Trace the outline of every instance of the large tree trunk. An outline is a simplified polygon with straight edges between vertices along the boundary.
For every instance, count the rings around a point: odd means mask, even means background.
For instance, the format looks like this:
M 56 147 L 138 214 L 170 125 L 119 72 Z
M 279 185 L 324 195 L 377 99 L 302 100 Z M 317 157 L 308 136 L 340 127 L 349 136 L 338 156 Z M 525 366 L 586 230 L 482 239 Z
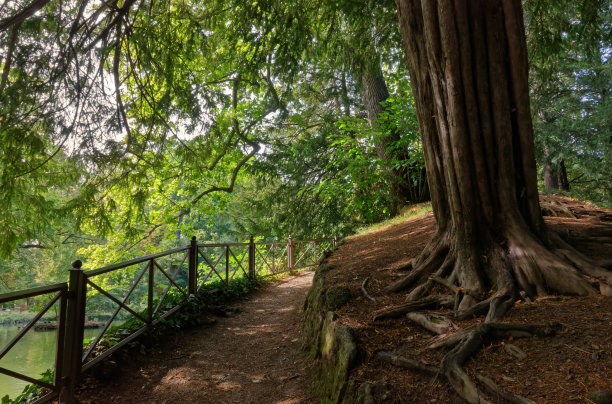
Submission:
M 434 274 L 462 288 L 457 311 L 465 316 L 485 311 L 487 322 L 499 318 L 509 309 L 521 291 L 532 296 L 556 292 L 581 295 L 596 293 L 596 286 L 612 283 L 610 273 L 593 265 L 544 225 L 539 206 L 531 119 L 528 90 L 526 48 L 520 0 L 396 0 L 405 53 L 411 77 L 424 148 L 427 173 L 434 212 L 438 225 L 437 233 L 421 255 L 413 263 L 412 274 L 389 289 L 393 290 L 417 284 L 408 297 L 412 300 L 425 296 L 435 284 L 430 275 Z
M 408 155 L 400 150 L 391 150 L 391 146 L 401 138 L 401 134 L 396 129 L 387 134 L 380 134 L 375 145 L 377 156 L 390 166 L 388 170 L 391 178 L 390 191 L 393 201 L 390 211 L 392 216 L 398 213 L 400 208 L 410 202 L 422 202 L 429 199 L 429 194 L 425 179 L 425 169 L 413 167 L 397 168 L 391 167 L 393 159 L 402 160 L 408 160 Z M 385 80 L 380 72 L 375 73 L 365 69 L 362 73 L 362 101 L 372 128 L 379 128 L 379 118 L 384 109 L 383 104 L 390 96 Z M 412 179 L 412 175 L 421 176 L 415 185 Z

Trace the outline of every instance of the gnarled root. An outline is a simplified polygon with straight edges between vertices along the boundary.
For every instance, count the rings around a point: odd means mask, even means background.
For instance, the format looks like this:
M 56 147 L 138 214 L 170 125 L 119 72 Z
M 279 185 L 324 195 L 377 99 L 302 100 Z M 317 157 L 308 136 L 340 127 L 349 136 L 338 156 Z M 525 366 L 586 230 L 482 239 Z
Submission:
M 409 313 L 405 316 L 412 321 L 418 324 L 424 328 L 436 334 L 441 335 L 448 333 L 452 329 L 457 327 L 453 323 L 444 316 L 432 315 L 420 313 Z
M 469 403 L 481 404 L 489 402 L 485 396 L 462 368 L 463 363 L 478 352 L 484 344 L 495 339 L 512 337 L 517 338 L 526 338 L 534 336 L 552 336 L 560 326 L 559 324 L 543 325 L 520 325 L 497 323 L 480 323 L 460 331 L 430 345 L 429 349 L 444 348 L 452 348 L 442 359 L 439 369 L 430 365 L 387 352 L 378 352 L 376 357 L 396 366 L 424 372 L 433 375 L 443 374 L 457 393 Z M 497 397 L 501 396 L 510 402 L 523 404 L 532 403 L 531 400 L 502 391 L 489 379 L 479 375 L 478 379 L 488 391 Z
M 374 303 L 376 303 L 376 299 L 374 298 L 370 295 L 369 294 L 366 289 L 367 284 L 370 278 L 368 277 L 366 277 L 362 283 L 361 288 L 362 292 L 366 298 L 367 298 Z
M 386 288 L 386 292 L 396 292 L 404 290 L 416 284 L 420 284 L 430 275 L 440 268 L 445 266 L 444 264 L 449 254 L 449 242 L 445 233 L 436 235 L 425 248 L 418 259 L 411 261 L 412 268 L 411 272 L 406 276 L 393 283 Z
M 486 314 L 483 322 L 450 335 L 432 344 L 430 348 L 445 348 L 450 349 L 441 362 L 439 372 L 444 375 L 460 396 L 470 403 L 482 403 L 488 401 L 462 367 L 465 361 L 479 351 L 486 342 L 498 338 L 515 338 L 553 335 L 558 326 L 513 325 L 498 323 L 519 297 L 527 301 L 536 296 L 548 295 L 552 292 L 571 295 L 612 294 L 612 273 L 597 266 L 554 233 L 541 226 L 528 227 L 523 220 L 512 220 L 510 213 L 499 232 L 483 227 L 481 233 L 454 231 L 449 228 L 440 230 L 418 259 L 414 259 L 412 272 L 389 287 L 387 291 L 397 291 L 404 288 L 413 287 L 407 298 L 408 303 L 376 313 L 374 320 L 400 316 L 404 314 L 439 306 L 453 307 L 458 320 Z M 436 333 L 445 333 L 449 328 L 440 327 L 422 314 L 413 313 L 408 318 Z M 383 354 L 383 359 L 398 366 L 421 369 L 423 364 Z M 485 378 L 479 381 L 490 391 L 497 395 L 501 394 L 496 385 Z M 426 297 L 441 286 L 454 294 Z M 525 403 L 530 401 L 511 395 L 505 397 L 512 402 Z
M 477 378 L 481 383 L 489 392 L 491 394 L 496 397 L 499 397 L 511 403 L 516 404 L 536 404 L 534 401 L 518 395 L 514 395 L 501 389 L 490 379 L 482 375 L 478 375 Z
M 510 309 L 521 293 L 526 299 L 539 295 L 548 295 L 551 291 L 564 294 L 585 295 L 597 293 L 607 294 L 612 293 L 612 272 L 596 266 L 552 231 L 542 229 L 539 239 L 521 225 L 516 223 L 507 227 L 503 235 L 494 239 L 483 234 L 481 247 L 468 244 L 459 244 L 445 232 L 434 237 L 421 256 L 413 261 L 413 269 L 408 275 L 388 287 L 386 291 L 398 291 L 412 286 L 406 302 L 421 302 L 430 294 L 436 285 L 442 285 L 455 294 L 454 308 L 458 319 L 466 319 L 473 316 L 486 315 L 486 322 L 498 321 Z
M 388 352 L 380 351 L 375 355 L 380 359 L 395 366 L 409 369 L 421 371 L 435 376 L 439 373 L 439 369 L 437 367 L 433 366 L 414 360 L 402 357 L 398 355 Z
M 497 323 L 481 323 L 465 329 L 447 338 L 432 344 L 429 348 L 452 347 L 451 351 L 444 357 L 441 363 L 441 371 L 447 378 L 458 394 L 470 403 L 482 403 L 482 395 L 462 368 L 462 364 L 470 357 L 480 350 L 485 342 L 500 338 L 507 338 L 511 336 L 515 338 L 538 336 L 552 336 L 561 325 L 556 324 L 548 325 L 517 325 Z
M 373 321 L 389 318 L 394 318 L 399 317 L 407 313 L 425 309 L 444 307 L 452 307 L 453 301 L 453 297 L 448 295 L 439 295 L 435 296 L 431 296 L 422 300 L 408 303 L 393 307 L 379 312 L 374 315 Z

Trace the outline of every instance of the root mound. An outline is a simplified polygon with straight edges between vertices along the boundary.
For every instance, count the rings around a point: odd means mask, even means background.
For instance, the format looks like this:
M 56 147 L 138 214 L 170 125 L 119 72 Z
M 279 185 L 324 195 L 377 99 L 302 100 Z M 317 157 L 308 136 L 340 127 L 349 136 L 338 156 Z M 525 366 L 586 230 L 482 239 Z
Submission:
M 351 288 L 352 301 L 338 310 L 340 321 L 352 327 L 365 354 L 363 363 L 351 371 L 351 377 L 359 382 L 386 379 L 394 390 L 398 402 L 453 402 L 459 399 L 458 390 L 466 401 L 503 397 L 520 402 L 586 402 L 594 390 L 612 390 L 609 379 L 612 368 L 612 297 L 595 295 L 577 297 L 551 296 L 512 301 L 513 307 L 492 326 L 482 327 L 487 311 L 463 318 L 453 317 L 458 302 L 448 302 L 449 286 L 430 278 L 426 296 L 433 296 L 429 306 L 416 308 L 420 313 L 407 317 L 405 313 L 415 311 L 414 307 L 393 315 L 380 315 L 392 307 L 413 305 L 423 300 L 416 298 L 406 304 L 407 293 L 389 293 L 388 286 L 410 274 L 410 261 L 419 255 L 435 232 L 434 215 L 429 215 L 363 236 L 349 239 L 331 257 L 330 262 L 339 269 L 329 274 L 337 284 Z M 561 206 L 573 215 L 546 215 L 546 223 L 568 243 L 608 270 L 612 261 L 612 225 L 609 212 L 563 198 L 546 196 L 547 206 Z M 534 331 L 539 328 L 555 330 L 548 334 Z M 367 296 L 362 291 L 365 278 Z M 434 375 L 429 372 L 432 368 L 438 370 Z M 524 329 L 532 326 L 530 333 Z M 437 346 L 447 349 L 431 349 Z M 439 319 L 452 320 L 447 323 Z

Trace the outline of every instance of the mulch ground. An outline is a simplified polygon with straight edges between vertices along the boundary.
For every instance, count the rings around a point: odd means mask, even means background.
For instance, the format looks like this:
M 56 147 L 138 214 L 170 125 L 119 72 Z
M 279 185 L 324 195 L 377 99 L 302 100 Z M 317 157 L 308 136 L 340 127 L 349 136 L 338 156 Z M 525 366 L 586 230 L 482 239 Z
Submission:
M 116 358 L 118 364 L 104 371 L 102 379 L 89 374 L 81 385 L 78 398 L 81 403 L 136 403 L 159 404 L 192 403 L 267 403 L 290 404 L 319 402 L 310 391 L 310 371 L 301 348 L 301 311 L 306 294 L 312 282 L 312 272 L 304 272 L 298 275 L 265 286 L 247 299 L 236 304 L 230 317 L 217 317 L 215 324 L 181 331 L 142 352 L 124 352 L 122 357 Z
M 352 300 L 337 311 L 340 321 L 354 328 L 362 358 L 361 364 L 351 371 L 351 377 L 359 381 L 373 381 L 386 380 L 396 400 L 403 403 L 439 403 L 462 402 L 443 377 L 433 378 L 423 373 L 398 368 L 376 359 L 375 354 L 379 351 L 389 351 L 436 366 L 447 351 L 426 348 L 436 339 L 432 334 L 404 318 L 383 320 L 372 323 L 372 315 L 377 311 L 404 302 L 405 293 L 388 294 L 382 289 L 407 273 L 399 269 L 420 253 L 435 231 L 435 220 L 431 214 L 367 235 L 348 239 L 328 260 L 338 269 L 328 272 L 331 283 L 350 287 Z M 482 350 L 466 363 L 466 370 L 473 379 L 478 373 L 488 377 L 501 388 L 540 403 L 590 403 L 590 393 L 600 389 L 612 391 L 612 297 L 597 296 L 587 297 L 552 297 L 529 304 L 519 302 L 506 316 L 502 322 L 540 324 L 561 323 L 561 328 L 554 337 L 496 341 Z M 560 210 L 556 217 L 546 217 L 546 222 L 578 249 L 582 248 L 590 258 L 609 263 L 612 259 L 612 225 L 610 212 L 567 199 L 557 199 L 553 202 L 570 209 Z M 511 342 L 527 354 L 525 359 L 519 360 L 507 353 L 503 345 Z M 363 281 L 368 277 L 367 292 L 376 299 L 375 303 L 366 298 L 360 289 Z M 455 322 L 461 329 L 484 319 Z M 589 232 L 597 236 L 597 244 L 588 243 Z

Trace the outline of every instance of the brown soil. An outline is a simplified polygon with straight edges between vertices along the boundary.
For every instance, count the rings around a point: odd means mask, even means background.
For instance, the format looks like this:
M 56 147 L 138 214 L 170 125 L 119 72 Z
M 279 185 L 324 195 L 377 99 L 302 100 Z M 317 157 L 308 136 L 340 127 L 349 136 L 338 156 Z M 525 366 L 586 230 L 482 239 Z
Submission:
M 301 350 L 300 327 L 300 314 L 304 299 L 312 280 L 312 272 L 305 272 L 267 286 L 236 305 L 237 313 L 229 317 L 220 317 L 214 325 L 194 328 L 180 332 L 142 354 L 132 355 L 128 361 L 120 361 L 120 365 L 112 369 L 110 380 L 101 381 L 91 376 L 84 381 L 78 395 L 80 403 L 271 403 L 288 404 L 317 402 L 310 388 L 309 369 Z
M 399 269 L 420 253 L 435 231 L 435 220 L 431 214 L 365 236 L 350 238 L 328 259 L 337 269 L 327 273 L 333 284 L 349 286 L 353 299 L 337 311 L 340 321 L 354 328 L 363 360 L 350 374 L 357 382 L 386 380 L 398 402 L 409 403 L 435 403 L 462 402 L 443 376 L 433 378 L 424 373 L 398 368 L 378 360 L 374 355 L 379 351 L 390 351 L 405 357 L 438 366 L 446 351 L 427 348 L 437 337 L 405 318 L 383 320 L 372 323 L 372 317 L 375 312 L 404 302 L 405 293 L 389 294 L 382 290 L 393 281 L 407 274 Z M 519 339 L 511 342 L 527 354 L 525 359 L 519 360 L 505 352 L 504 345 L 511 341 L 494 341 L 466 363 L 466 370 L 473 379 L 478 373 L 488 377 L 503 389 L 541 403 L 593 402 L 589 399 L 591 392 L 600 389 L 612 391 L 612 297 L 597 296 L 588 297 L 558 297 L 539 300 L 531 304 L 519 302 L 506 316 L 502 322 L 540 324 L 559 323 L 563 326 L 556 336 L 546 339 Z M 547 223 L 590 257 L 603 262 L 612 262 L 612 228 L 610 213 L 563 199 L 563 206 L 575 206 L 570 217 L 546 217 Z M 368 277 L 367 292 L 376 299 L 375 303 L 366 298 L 361 290 L 362 281 Z M 467 321 L 458 321 L 456 326 L 463 328 L 484 319 L 477 318 Z M 598 237 L 588 244 L 590 231 Z M 442 310 L 438 312 L 452 317 L 451 312 Z

